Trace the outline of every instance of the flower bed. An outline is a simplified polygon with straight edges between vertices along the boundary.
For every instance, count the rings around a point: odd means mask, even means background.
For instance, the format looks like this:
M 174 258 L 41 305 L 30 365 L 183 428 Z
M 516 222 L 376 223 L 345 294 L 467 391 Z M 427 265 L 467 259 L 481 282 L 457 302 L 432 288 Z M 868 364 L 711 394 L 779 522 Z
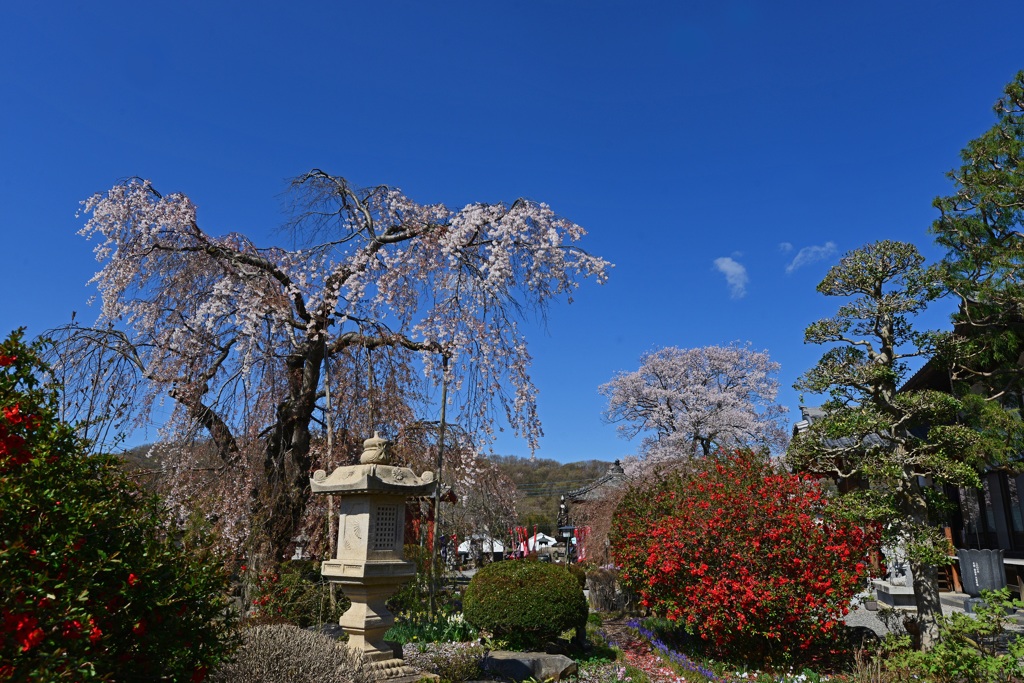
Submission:
M 652 629 L 639 620 L 635 619 L 626 623 L 626 630 L 619 630 L 615 637 L 604 630 L 597 631 L 608 644 L 621 653 L 621 660 L 594 671 L 581 670 L 580 680 L 589 683 L 606 683 L 630 681 L 634 683 L 739 683 L 822 683 L 829 681 L 836 683 L 849 680 L 845 675 L 820 675 L 811 671 L 768 672 L 739 670 L 728 671 L 728 667 L 697 661 L 683 653 L 674 650 Z

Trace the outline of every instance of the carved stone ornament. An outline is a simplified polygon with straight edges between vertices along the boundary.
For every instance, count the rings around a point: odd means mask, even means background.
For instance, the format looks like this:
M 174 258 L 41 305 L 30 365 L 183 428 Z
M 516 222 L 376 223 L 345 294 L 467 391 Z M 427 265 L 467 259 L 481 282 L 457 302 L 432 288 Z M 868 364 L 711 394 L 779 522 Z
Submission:
M 360 457 L 360 463 L 365 464 L 391 464 L 390 451 L 391 442 L 381 436 L 375 431 L 373 437 L 367 439 L 363 441 L 364 450 Z

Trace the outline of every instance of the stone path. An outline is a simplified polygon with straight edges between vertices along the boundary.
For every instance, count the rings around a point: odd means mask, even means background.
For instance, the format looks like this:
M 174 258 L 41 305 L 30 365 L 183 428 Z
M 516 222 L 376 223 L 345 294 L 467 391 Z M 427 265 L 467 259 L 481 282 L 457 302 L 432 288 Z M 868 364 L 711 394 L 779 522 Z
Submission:
M 650 644 L 638 635 L 636 631 L 628 627 L 626 618 L 603 621 L 601 628 L 609 642 L 622 650 L 625 663 L 637 667 L 646 673 L 652 683 L 679 683 L 686 680 L 664 665 L 663 661 L 651 648 Z

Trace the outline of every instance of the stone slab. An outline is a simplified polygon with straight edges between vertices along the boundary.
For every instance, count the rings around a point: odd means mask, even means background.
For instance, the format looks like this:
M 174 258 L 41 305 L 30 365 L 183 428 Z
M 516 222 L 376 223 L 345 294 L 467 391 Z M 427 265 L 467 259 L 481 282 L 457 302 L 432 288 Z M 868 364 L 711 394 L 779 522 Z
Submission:
M 532 678 L 538 681 L 562 681 L 577 672 L 576 662 L 566 656 L 535 652 L 523 652 L 491 651 L 483 660 L 483 671 L 499 675 L 501 678 L 522 681 Z
M 914 592 L 912 586 L 894 586 L 890 582 L 883 580 L 874 580 L 873 585 L 878 601 L 879 602 L 889 607 L 900 608 L 916 608 L 916 603 L 914 599 Z

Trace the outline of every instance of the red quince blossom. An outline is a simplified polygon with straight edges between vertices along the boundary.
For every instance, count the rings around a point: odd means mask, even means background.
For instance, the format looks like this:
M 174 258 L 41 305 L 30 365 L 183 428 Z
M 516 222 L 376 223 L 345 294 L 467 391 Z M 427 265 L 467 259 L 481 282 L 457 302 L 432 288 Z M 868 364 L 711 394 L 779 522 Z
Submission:
M 82 634 L 82 625 L 80 621 L 76 620 L 72 620 L 64 623 L 62 627 L 62 637 L 73 640 L 80 638 Z
M 15 641 L 20 645 L 23 652 L 27 652 L 44 640 L 45 634 L 36 617 L 29 614 L 13 614 L 5 611 L 3 631 L 14 634 Z
M 616 563 L 624 568 L 619 580 L 639 595 L 642 603 L 671 620 L 685 621 L 715 655 L 744 657 L 753 663 L 763 663 L 777 655 L 779 644 L 796 644 L 795 657 L 810 660 L 835 650 L 833 633 L 850 599 L 866 578 L 865 564 L 859 561 L 876 544 L 877 532 L 829 517 L 826 500 L 815 482 L 803 476 L 777 472 L 768 460 L 745 450 L 729 454 L 721 453 L 711 462 L 694 463 L 694 474 L 671 477 L 656 488 L 628 493 L 616 514 L 613 551 Z
M 17 360 L 17 356 L 12 355 L 0 354 L 0 366 L 9 366 L 13 364 Z
M 134 573 L 130 573 L 127 579 L 127 582 L 129 586 L 133 587 L 142 580 Z
M 10 467 L 24 464 L 32 459 L 32 454 L 25 446 L 25 438 L 18 434 L 11 434 L 4 424 L 0 424 L 0 472 L 4 471 Z

